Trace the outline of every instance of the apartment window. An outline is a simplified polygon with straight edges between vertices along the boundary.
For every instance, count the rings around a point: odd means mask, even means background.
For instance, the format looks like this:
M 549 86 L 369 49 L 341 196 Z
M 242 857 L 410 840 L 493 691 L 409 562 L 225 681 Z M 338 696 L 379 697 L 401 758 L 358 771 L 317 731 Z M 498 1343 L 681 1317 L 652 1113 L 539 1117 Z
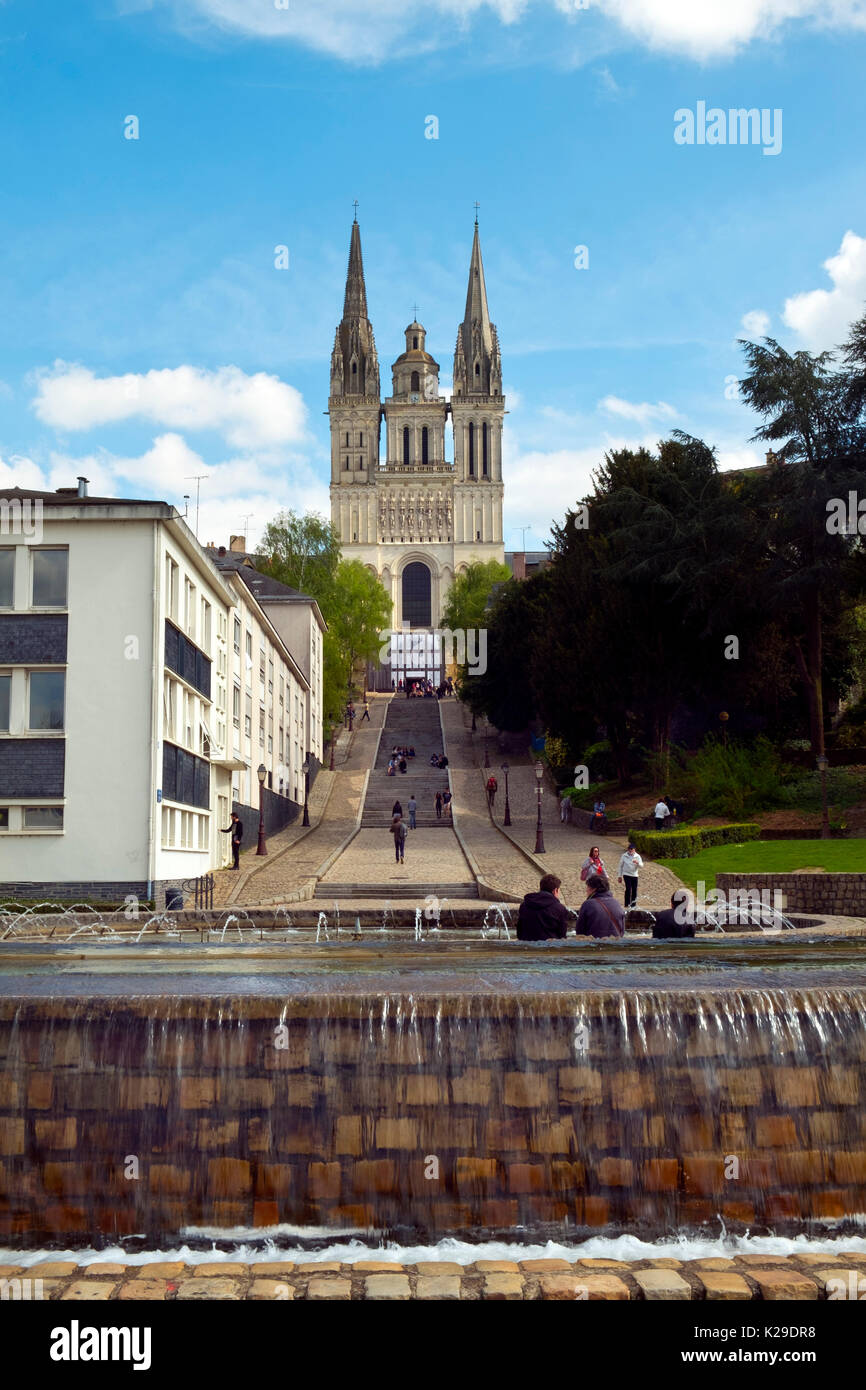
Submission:
M 162 848 L 172 849 L 174 843 L 174 825 L 175 811 L 171 808 L 163 806 L 162 811 Z
M 164 686 L 164 720 L 166 736 L 172 739 L 175 735 L 176 723 L 176 690 L 175 684 L 170 678 L 166 678 Z
M 15 551 L 11 549 L 2 549 L 0 553 L 0 608 L 5 607 L 11 608 L 13 604 L 13 586 Z
M 260 705 L 259 712 L 259 718 L 258 739 L 260 747 L 264 747 L 265 733 L 265 709 L 264 705 Z
M 4 807 L 0 807 L 0 831 L 8 830 L 9 826 L 9 809 Z
M 178 566 L 170 556 L 166 555 L 166 601 L 168 616 L 176 622 L 178 617 L 178 579 L 179 575 Z
M 271 697 L 273 696 L 274 688 L 274 665 L 273 660 L 270 660 L 268 666 L 268 691 Z
M 0 732 L 8 732 L 10 728 L 10 706 L 11 684 L 11 674 L 0 674 Z
M 245 721 L 245 734 L 247 738 L 251 738 L 252 710 L 252 701 L 249 695 L 246 698 Z
M 200 644 L 205 650 L 209 652 L 211 647 L 211 605 L 206 599 L 202 598 L 201 605 L 201 619 Z
M 234 727 L 240 729 L 241 697 L 241 691 L 239 686 L 233 686 L 233 701 L 232 710 Z
M 67 584 L 68 550 L 39 550 L 32 550 L 32 604 L 37 607 L 54 607 L 65 608 L 67 604 Z
M 29 730 L 34 731 L 62 731 L 64 727 L 65 672 L 59 671 L 32 671 L 29 677 Z
M 184 742 L 187 747 L 192 747 L 193 742 L 192 729 L 192 698 L 189 693 L 185 690 L 183 703 L 184 717 Z
M 248 684 L 251 680 L 251 674 L 253 665 L 252 660 L 252 633 L 248 630 L 245 634 L 245 666 L 247 674 L 247 678 Z
M 24 828 L 28 830 L 48 830 L 57 831 L 63 829 L 63 807 L 48 807 L 32 806 L 24 808 Z
M 239 618 L 234 618 L 233 635 L 234 653 L 239 656 L 241 651 L 241 624 Z
M 278 736 L 279 758 L 282 763 L 284 757 L 284 731 L 283 726 L 280 726 Z
M 184 583 L 184 629 L 191 638 L 195 639 L 195 615 L 196 589 L 194 584 L 186 577 Z
M 217 632 L 220 640 L 225 641 L 227 636 L 227 619 L 225 614 L 219 611 L 218 610 L 217 619 Z

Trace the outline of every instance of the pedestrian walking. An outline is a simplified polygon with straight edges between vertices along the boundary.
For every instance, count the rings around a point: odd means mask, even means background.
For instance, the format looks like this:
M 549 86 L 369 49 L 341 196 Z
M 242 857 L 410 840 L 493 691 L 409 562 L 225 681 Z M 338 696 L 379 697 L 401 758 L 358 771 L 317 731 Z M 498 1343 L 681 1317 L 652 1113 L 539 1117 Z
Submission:
M 417 802 L 413 794 L 410 798 L 407 804 L 407 807 L 409 815 L 409 825 L 410 829 L 417 829 L 416 824 Z
M 663 830 L 665 820 L 670 813 L 667 803 L 664 799 L 660 799 L 654 808 L 655 828 L 657 832 Z
M 243 824 L 236 813 L 232 812 L 231 815 L 230 826 L 222 830 L 222 833 L 231 834 L 231 846 L 233 861 L 231 868 L 234 870 L 239 870 L 239 856 L 243 833 Z
M 618 881 L 625 886 L 625 908 L 627 909 L 634 905 L 637 899 L 638 891 L 638 874 L 643 865 L 643 861 L 633 844 L 629 843 L 628 847 L 621 857 L 618 872 Z
M 435 795 L 435 810 L 437 819 L 442 819 L 442 795 L 441 791 L 437 791 Z
M 394 815 L 390 829 L 390 833 L 394 836 L 395 862 L 404 863 L 404 853 L 407 830 L 405 823 L 400 815 Z
M 447 818 L 452 818 L 452 794 L 450 790 L 445 790 L 442 798 L 444 811 Z
M 403 810 L 400 800 L 396 799 L 392 809 L 392 818 L 397 816 L 402 818 Z
M 494 808 L 495 795 L 498 789 L 498 785 L 496 777 L 492 775 L 488 778 L 486 786 L 488 803 L 491 812 Z
M 363 702 L 363 714 L 360 722 L 363 722 L 365 720 L 370 721 L 370 715 L 368 701 L 365 699 Z
M 605 867 L 598 846 L 592 846 L 589 851 L 588 855 L 581 868 L 580 875 L 581 881 L 586 882 L 590 874 L 594 873 L 599 874 L 606 874 Z

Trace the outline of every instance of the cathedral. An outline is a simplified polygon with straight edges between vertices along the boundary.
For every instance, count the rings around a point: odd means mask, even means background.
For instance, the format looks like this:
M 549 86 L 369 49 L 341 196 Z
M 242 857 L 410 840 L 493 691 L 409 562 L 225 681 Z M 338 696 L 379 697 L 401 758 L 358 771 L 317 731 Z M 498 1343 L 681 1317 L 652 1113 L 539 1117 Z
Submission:
M 453 578 L 474 560 L 503 560 L 501 440 L 505 407 L 497 330 L 490 320 L 477 221 L 475 226 L 464 317 L 457 330 L 451 401 L 440 393 L 439 365 L 427 349 L 425 328 L 415 320 L 405 330 L 405 348 L 393 363 L 391 393 L 382 400 L 379 363 L 367 301 L 358 219 L 352 225 L 344 305 L 332 355 L 329 403 L 331 438 L 331 514 L 346 559 L 359 559 L 379 577 L 393 602 L 392 626 L 408 636 L 392 660 L 395 675 L 432 674 L 441 668 L 435 630 L 441 627 L 443 605 Z M 449 414 L 453 439 L 453 460 L 447 459 Z

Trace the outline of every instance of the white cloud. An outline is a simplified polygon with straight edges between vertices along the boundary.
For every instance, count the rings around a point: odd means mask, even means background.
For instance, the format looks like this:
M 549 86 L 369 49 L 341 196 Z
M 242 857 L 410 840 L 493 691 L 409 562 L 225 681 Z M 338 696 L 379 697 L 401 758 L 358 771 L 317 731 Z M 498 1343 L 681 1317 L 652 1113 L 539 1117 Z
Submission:
M 753 310 L 744 314 L 741 320 L 741 326 L 745 333 L 754 339 L 766 336 L 770 323 L 770 315 L 763 311 Z
M 717 464 L 720 472 L 756 467 L 765 463 L 765 454 L 756 450 L 748 448 L 722 448 L 717 453 Z
M 680 414 L 673 407 L 664 402 L 659 402 L 654 405 L 649 403 L 633 403 L 609 394 L 599 402 L 599 409 L 609 414 L 632 421 L 645 428 L 654 421 L 663 421 L 677 419 Z
M 866 28 L 866 0 L 600 0 L 603 10 L 628 32 L 652 48 L 681 52 L 699 60 L 728 56 L 754 40 L 772 37 L 790 20 L 804 20 L 835 29 Z
M 264 39 L 294 41 L 352 63 L 379 62 L 391 57 L 411 56 L 440 47 L 474 19 L 496 18 L 505 26 L 555 11 L 571 26 L 592 24 L 601 16 L 649 48 L 680 52 L 699 60 L 729 55 L 753 41 L 773 37 L 787 22 L 799 20 L 842 31 L 866 28 L 866 0 L 587 0 L 585 7 L 576 0 L 430 0 L 416 8 L 400 0 L 321 0 L 279 8 L 269 0 L 166 0 L 186 30 L 207 24 Z
M 818 289 L 798 294 L 786 300 L 783 316 L 785 323 L 797 333 L 810 350 L 832 349 L 846 339 L 851 323 L 861 318 L 866 310 L 866 240 L 849 230 L 844 235 L 839 252 L 823 263 L 833 284 L 832 290 Z
M 299 391 L 265 372 L 249 376 L 234 365 L 211 371 L 189 366 L 99 378 L 85 366 L 57 361 L 52 370 L 38 374 L 38 391 L 33 403 L 37 416 L 46 424 L 65 430 L 88 430 L 102 425 L 140 418 L 171 429 L 216 430 L 232 446 L 243 448 L 302 442 L 306 437 L 307 411 Z

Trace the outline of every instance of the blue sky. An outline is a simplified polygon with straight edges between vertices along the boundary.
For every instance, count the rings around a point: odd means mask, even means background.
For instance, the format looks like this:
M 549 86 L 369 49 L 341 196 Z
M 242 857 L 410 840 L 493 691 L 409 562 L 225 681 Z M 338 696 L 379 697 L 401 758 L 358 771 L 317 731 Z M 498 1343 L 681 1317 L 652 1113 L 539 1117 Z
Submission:
M 181 500 L 203 472 L 200 539 L 222 541 L 249 515 L 252 539 L 281 506 L 328 508 L 328 362 L 341 306 L 353 199 L 359 200 L 370 312 L 383 365 L 397 357 L 415 302 L 447 387 L 464 296 L 477 198 L 491 312 L 499 329 L 509 406 L 505 439 L 507 544 L 541 545 L 550 522 L 587 489 L 591 471 L 611 445 L 652 441 L 676 427 L 716 445 L 723 468 L 761 457 L 749 438 L 757 424 L 729 388 L 743 361 L 735 339 L 770 332 L 790 347 L 833 348 L 866 305 L 866 1 L 856 0 L 609 0 L 583 8 L 572 0 L 434 0 L 418 7 L 382 0 L 109 0 L 0 0 L 0 483 L 57 487 L 86 472 L 93 491 Z M 706 106 L 782 111 L 782 152 L 767 156 L 760 145 L 677 145 L 674 112 Z M 274 268 L 277 245 L 289 247 L 289 269 Z M 589 268 L 575 269 L 575 246 L 588 247 Z M 138 140 L 123 137 L 127 116 L 138 117 Z M 439 118 L 438 140 L 424 138 L 429 115 Z

